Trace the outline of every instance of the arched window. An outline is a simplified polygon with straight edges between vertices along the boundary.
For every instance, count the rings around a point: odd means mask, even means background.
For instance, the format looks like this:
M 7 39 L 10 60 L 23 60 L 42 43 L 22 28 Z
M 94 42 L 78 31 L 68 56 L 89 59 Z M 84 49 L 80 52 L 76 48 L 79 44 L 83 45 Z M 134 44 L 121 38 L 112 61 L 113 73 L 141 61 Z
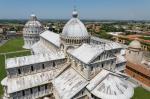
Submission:
M 104 65 L 102 62 L 102 67 L 103 69 Z
M 25 95 L 25 91 L 23 89 L 22 94 L 24 97 Z
M 30 93 L 33 94 L 33 91 L 31 87 L 30 89 Z
M 42 65 L 42 69 L 45 69 L 45 67 L 43 63 Z
M 45 88 L 47 91 L 47 85 L 46 83 Z
M 91 71 L 93 71 L 93 66 L 91 66 Z
M 53 67 L 57 66 L 56 65 L 54 61 L 53 63 Z
M 31 71 L 34 71 L 34 69 L 32 65 L 31 67 Z
M 38 91 L 40 91 L 40 86 L 38 86 Z
M 21 74 L 21 70 L 19 68 L 18 70 L 18 74 Z

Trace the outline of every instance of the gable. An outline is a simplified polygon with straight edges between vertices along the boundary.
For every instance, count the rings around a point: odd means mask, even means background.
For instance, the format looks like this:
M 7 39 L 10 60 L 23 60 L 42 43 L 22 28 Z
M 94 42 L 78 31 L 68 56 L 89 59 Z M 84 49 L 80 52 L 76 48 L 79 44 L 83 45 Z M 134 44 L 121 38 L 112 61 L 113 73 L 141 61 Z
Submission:
M 99 61 L 108 59 L 116 57 L 113 55 L 113 54 L 107 51 L 105 51 L 103 52 L 92 60 L 91 63 L 93 63 Z
M 95 60 L 95 56 L 96 57 L 104 51 L 102 47 L 98 45 L 82 44 L 84 45 L 82 45 L 78 48 L 73 50 L 70 52 L 68 53 L 70 54 L 74 57 L 86 64 L 89 64 L 94 58 Z
M 45 31 L 41 34 L 40 33 L 40 37 L 44 38 L 45 39 L 51 43 L 58 47 L 60 46 L 60 35 L 51 31 L 47 31 L 49 30 Z

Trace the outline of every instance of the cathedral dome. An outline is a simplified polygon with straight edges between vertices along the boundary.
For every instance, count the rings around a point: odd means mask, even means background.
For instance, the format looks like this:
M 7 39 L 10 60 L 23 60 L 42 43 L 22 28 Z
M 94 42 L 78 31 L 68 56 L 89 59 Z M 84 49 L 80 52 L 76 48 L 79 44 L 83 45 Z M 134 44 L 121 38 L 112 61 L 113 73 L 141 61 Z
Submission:
M 88 38 L 89 40 L 90 36 L 89 33 L 88 33 L 86 28 L 82 22 L 78 19 L 78 13 L 75 9 L 72 14 L 72 18 L 67 22 L 63 29 L 61 36 L 63 39 L 67 39 L 70 40 L 68 39 L 75 40 L 82 40 L 80 41 L 78 42 L 81 43 L 82 43 L 82 41 L 88 42 Z M 71 41 L 72 42 L 76 43 L 77 42 Z M 86 39 L 87 41 L 85 41 Z
M 139 41 L 137 40 L 132 41 L 129 45 L 129 48 L 140 49 L 141 49 L 141 45 Z
M 73 11 L 72 15 L 73 17 L 70 21 L 69 20 L 65 26 L 64 26 L 63 30 L 62 35 L 70 37 L 88 37 L 89 35 L 86 28 L 82 22 L 77 18 L 78 16 L 78 15 L 77 11 Z

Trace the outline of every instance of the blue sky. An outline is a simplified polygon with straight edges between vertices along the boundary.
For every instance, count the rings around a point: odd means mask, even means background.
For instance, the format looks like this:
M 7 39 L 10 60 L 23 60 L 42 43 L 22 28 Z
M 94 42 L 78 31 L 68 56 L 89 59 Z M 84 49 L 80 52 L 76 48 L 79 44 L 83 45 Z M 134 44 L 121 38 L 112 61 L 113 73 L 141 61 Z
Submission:
M 126 19 L 137 20 L 150 20 L 150 0 L 0 0 L 0 19 L 8 18 L 9 19 L 13 18 L 14 19 L 24 19 L 28 18 L 31 13 L 35 13 L 39 18 L 58 19 L 67 19 L 71 17 L 71 13 L 73 9 L 73 8 L 75 4 L 80 15 L 80 18 L 87 19 L 121 19 L 128 20 Z

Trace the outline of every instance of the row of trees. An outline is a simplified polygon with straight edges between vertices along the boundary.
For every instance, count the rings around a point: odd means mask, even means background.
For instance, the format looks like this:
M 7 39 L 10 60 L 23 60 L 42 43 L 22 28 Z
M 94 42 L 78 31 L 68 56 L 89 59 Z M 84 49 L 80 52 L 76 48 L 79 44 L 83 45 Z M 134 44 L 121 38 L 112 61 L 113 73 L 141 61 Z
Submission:
M 104 24 L 101 26 L 101 30 L 105 30 L 107 32 L 124 32 L 126 30 L 121 27 L 116 28 L 116 27 L 111 24 Z

